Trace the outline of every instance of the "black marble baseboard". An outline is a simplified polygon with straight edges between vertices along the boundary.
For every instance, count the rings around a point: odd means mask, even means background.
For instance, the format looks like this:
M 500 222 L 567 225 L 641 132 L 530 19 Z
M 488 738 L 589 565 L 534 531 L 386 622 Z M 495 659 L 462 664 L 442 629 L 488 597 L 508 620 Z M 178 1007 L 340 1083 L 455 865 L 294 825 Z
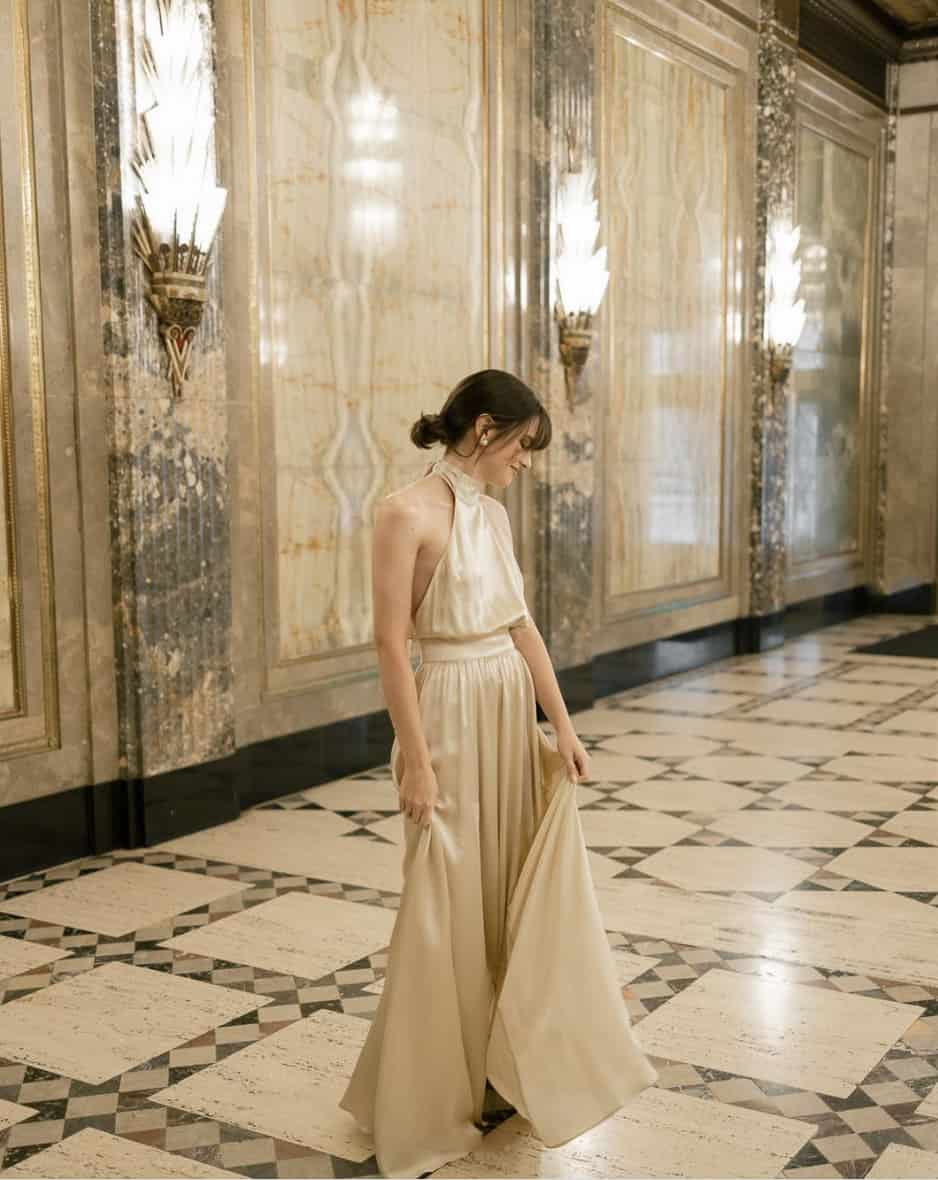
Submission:
M 250 745 L 221 760 L 184 768 L 144 780 L 110 782 L 86 786 L 3 808 L 0 823 L 0 882 L 89 854 L 151 845 L 236 818 L 244 808 L 306 788 L 364 771 L 387 761 L 393 737 L 389 715 L 381 711 Z M 936 613 L 936 585 L 930 584 L 892 595 L 874 595 L 861 588 L 805 602 L 766 618 L 745 618 L 598 656 L 586 664 L 558 671 L 558 680 L 571 713 L 591 707 L 606 696 L 732 656 L 768 650 L 800 634 L 867 613 Z

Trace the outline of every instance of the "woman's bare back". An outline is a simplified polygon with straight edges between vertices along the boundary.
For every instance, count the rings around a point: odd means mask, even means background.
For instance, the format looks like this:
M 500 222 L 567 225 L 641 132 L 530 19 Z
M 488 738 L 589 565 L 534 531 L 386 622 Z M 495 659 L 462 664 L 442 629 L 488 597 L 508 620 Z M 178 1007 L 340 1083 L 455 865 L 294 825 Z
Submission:
M 411 617 L 412 621 L 428 589 L 436 568 L 447 547 L 454 516 L 454 497 L 445 479 L 435 473 L 420 478 L 388 496 L 387 500 L 393 500 L 412 512 L 418 523 L 421 539 L 415 561 L 411 600 Z

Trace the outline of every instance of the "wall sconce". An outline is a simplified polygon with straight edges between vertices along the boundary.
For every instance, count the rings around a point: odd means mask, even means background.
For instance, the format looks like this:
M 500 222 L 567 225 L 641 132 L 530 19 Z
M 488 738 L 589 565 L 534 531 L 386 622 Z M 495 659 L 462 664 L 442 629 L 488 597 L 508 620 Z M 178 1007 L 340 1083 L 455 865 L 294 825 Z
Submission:
M 147 298 L 157 315 L 160 335 L 169 358 L 169 375 L 174 395 L 179 397 L 188 374 L 193 339 L 200 323 L 206 299 L 206 272 L 212 245 L 226 203 L 226 190 L 215 185 L 213 157 L 214 104 L 210 61 L 205 50 L 203 32 L 195 0 L 146 0 L 144 38 L 139 61 L 143 92 L 141 96 L 141 140 L 133 167 L 140 185 L 132 233 L 134 248 L 147 270 L 150 287 Z
M 801 262 L 795 258 L 800 240 L 800 226 L 789 229 L 785 223 L 777 223 L 771 230 L 767 246 L 767 295 L 765 317 L 766 350 L 768 355 L 770 375 L 773 384 L 781 386 L 787 381 L 792 366 L 794 349 L 803 331 L 806 317 L 804 300 L 797 297 L 801 279 Z
M 593 195 L 595 173 L 592 166 L 566 170 L 561 180 L 558 197 L 558 218 L 560 234 L 560 251 L 557 264 L 557 300 L 554 314 L 558 325 L 560 357 L 564 366 L 566 395 L 571 409 L 576 405 L 579 379 L 586 362 L 595 333 L 592 327 L 592 317 L 597 311 L 604 295 L 609 277 L 606 267 L 607 248 L 594 249 L 600 226 L 597 216 L 598 204 Z

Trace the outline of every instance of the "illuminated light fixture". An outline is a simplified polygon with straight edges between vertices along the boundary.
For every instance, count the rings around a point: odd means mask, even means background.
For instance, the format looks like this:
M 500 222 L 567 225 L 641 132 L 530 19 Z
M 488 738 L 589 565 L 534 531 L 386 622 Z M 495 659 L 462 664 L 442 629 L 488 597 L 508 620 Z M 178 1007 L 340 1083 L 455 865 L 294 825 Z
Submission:
M 132 231 L 134 248 L 148 270 L 150 289 L 147 297 L 158 318 L 160 335 L 168 356 L 173 395 L 180 396 L 189 368 L 193 338 L 201 321 L 206 297 L 206 274 L 211 248 L 225 207 L 227 191 L 215 184 L 213 154 L 214 104 L 210 66 L 195 0 L 145 0 L 144 40 L 139 62 L 142 79 L 141 110 L 141 139 L 133 166 L 140 185 Z
M 566 170 L 561 179 L 558 196 L 558 218 L 560 237 L 560 251 L 557 263 L 557 301 L 555 307 L 555 318 L 558 324 L 560 357 L 564 366 L 566 392 L 571 409 L 575 403 L 579 378 L 586 363 L 595 332 L 592 326 L 592 318 L 598 310 L 608 283 L 609 273 L 606 267 L 607 248 L 594 249 L 600 227 L 597 215 L 598 204 L 594 197 L 595 170 L 592 166 Z
M 798 298 L 801 276 L 801 262 L 795 257 L 800 241 L 800 227 L 789 228 L 785 222 L 773 225 L 767 245 L 767 295 L 765 317 L 765 333 L 771 380 L 780 386 L 787 380 L 792 366 L 794 349 L 800 339 L 806 320 L 804 299 Z

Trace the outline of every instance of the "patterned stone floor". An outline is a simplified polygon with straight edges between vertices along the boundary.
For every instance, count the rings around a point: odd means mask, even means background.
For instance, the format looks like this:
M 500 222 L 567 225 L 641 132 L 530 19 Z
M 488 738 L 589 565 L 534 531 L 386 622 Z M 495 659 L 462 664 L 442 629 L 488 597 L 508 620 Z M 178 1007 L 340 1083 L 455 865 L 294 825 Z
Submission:
M 593 760 L 594 780 L 579 787 L 581 818 L 601 906 L 638 1036 L 659 1070 L 659 1084 L 600 1128 L 553 1152 L 531 1140 L 520 1117 L 492 1113 L 491 1152 L 440 1170 L 442 1175 L 612 1175 L 689 1176 L 883 1177 L 938 1175 L 938 662 L 858 655 L 856 645 L 918 628 L 926 619 L 878 616 L 816 632 L 767 655 L 733 659 L 612 697 L 574 719 Z M 378 1000 L 400 883 L 400 820 L 387 766 L 275 801 L 230 824 L 154 848 L 90 858 L 0 885 L 0 1167 L 13 1176 L 115 1175 L 320 1177 L 377 1175 L 370 1143 L 334 1106 Z

